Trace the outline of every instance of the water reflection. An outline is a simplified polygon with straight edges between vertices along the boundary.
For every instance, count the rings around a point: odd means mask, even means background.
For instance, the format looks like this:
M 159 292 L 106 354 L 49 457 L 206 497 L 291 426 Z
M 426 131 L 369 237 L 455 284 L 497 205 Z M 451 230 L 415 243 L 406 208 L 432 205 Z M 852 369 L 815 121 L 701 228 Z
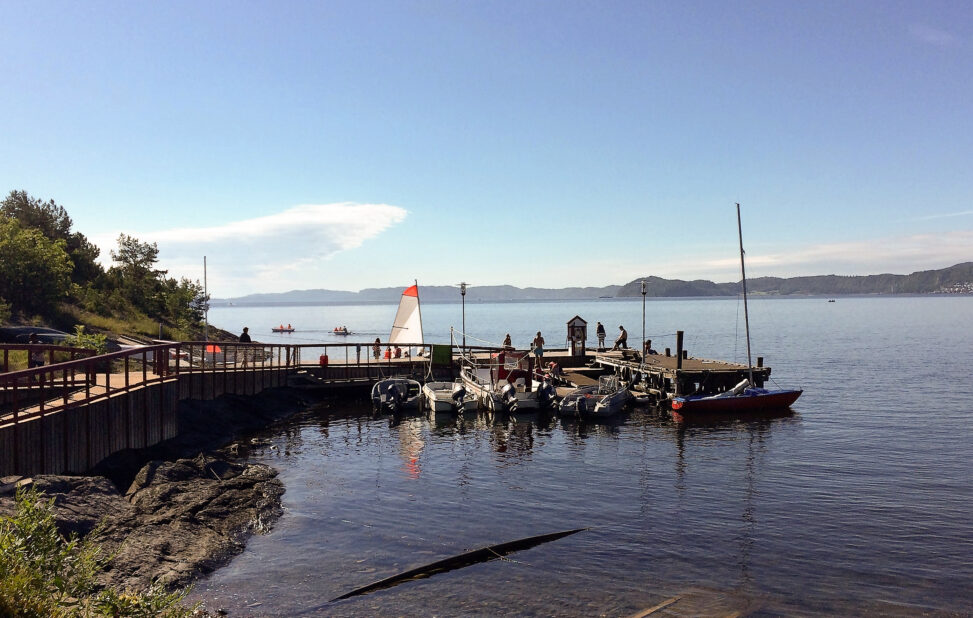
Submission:
M 545 615 L 632 614 L 677 594 L 686 599 L 704 589 L 721 611 L 752 598 L 777 598 L 768 607 L 795 609 L 823 596 L 836 603 L 849 594 L 904 594 L 903 577 L 865 577 L 861 584 L 824 567 L 861 560 L 864 549 L 850 552 L 841 535 L 813 535 L 814 544 L 795 551 L 794 536 L 808 538 L 821 522 L 838 531 L 859 533 L 860 523 L 845 516 L 838 502 L 816 504 L 817 512 L 807 512 L 807 482 L 826 486 L 830 479 L 801 471 L 803 462 L 822 455 L 803 446 L 801 416 L 789 414 L 679 424 L 653 409 L 638 408 L 598 422 L 561 419 L 551 414 L 494 414 L 375 416 L 367 406 L 318 407 L 265 435 L 269 446 L 253 449 L 253 457 L 277 467 L 285 484 L 287 513 L 266 541 L 258 536 L 233 564 L 200 584 L 193 596 L 221 604 L 235 615 L 287 615 L 322 603 L 362 584 L 475 547 L 567 528 L 590 527 L 587 533 L 532 550 L 514 561 L 471 567 L 371 595 L 368 600 L 323 607 L 321 615 L 429 614 L 459 615 L 505 613 Z M 271 591 L 264 583 L 270 579 L 280 585 Z M 246 608 L 259 601 L 259 612 Z

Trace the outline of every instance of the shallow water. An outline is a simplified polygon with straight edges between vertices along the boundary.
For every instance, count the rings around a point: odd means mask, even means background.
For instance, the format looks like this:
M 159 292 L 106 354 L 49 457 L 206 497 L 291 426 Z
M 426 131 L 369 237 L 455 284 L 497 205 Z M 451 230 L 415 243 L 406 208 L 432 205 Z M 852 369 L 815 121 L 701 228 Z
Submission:
M 363 402 L 332 402 L 316 407 L 265 433 L 268 445 L 255 450 L 251 458 L 276 467 L 286 487 L 284 516 L 269 534 L 252 538 L 244 554 L 199 584 L 192 596 L 236 615 L 627 615 L 679 596 L 662 614 L 693 615 L 741 612 L 856 614 L 970 613 L 973 606 L 973 489 L 973 379 L 973 298 L 921 298 L 758 300 L 751 307 L 756 353 L 765 356 L 778 382 L 807 389 L 790 414 L 686 426 L 648 409 L 634 409 L 605 424 L 582 424 L 541 415 L 514 418 L 477 415 L 457 419 L 374 417 Z M 736 301 L 650 301 L 656 335 L 684 328 L 691 353 L 727 359 L 746 351 L 735 336 Z M 333 604 L 328 600 L 384 577 L 485 545 L 577 527 L 590 530 L 509 556 Z M 525 316 L 590 316 L 589 320 L 641 322 L 641 302 L 495 304 L 493 321 L 519 338 L 542 326 L 507 327 Z M 456 306 L 435 305 L 423 314 L 451 316 Z M 328 315 L 321 330 L 341 321 Z

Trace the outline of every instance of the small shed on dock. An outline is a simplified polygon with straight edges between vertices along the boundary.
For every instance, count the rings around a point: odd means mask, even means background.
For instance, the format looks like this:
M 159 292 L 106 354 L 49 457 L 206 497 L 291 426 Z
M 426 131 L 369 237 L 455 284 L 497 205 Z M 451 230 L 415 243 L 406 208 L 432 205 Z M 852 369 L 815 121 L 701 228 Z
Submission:
M 577 315 L 567 321 L 567 339 L 572 356 L 585 356 L 585 345 L 587 334 L 587 321 Z

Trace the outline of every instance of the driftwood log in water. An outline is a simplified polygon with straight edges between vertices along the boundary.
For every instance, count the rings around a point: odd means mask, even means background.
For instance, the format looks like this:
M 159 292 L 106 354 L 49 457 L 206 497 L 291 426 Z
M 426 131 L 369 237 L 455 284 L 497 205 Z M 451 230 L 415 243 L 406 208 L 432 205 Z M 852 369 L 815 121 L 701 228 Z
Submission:
M 387 578 L 357 589 L 335 598 L 331 602 L 342 600 L 352 597 L 387 588 L 409 581 L 431 577 L 436 574 L 500 558 L 506 555 L 565 537 L 587 529 L 581 528 L 534 536 L 477 549 L 428 564 Z M 321 608 L 317 607 L 307 611 Z

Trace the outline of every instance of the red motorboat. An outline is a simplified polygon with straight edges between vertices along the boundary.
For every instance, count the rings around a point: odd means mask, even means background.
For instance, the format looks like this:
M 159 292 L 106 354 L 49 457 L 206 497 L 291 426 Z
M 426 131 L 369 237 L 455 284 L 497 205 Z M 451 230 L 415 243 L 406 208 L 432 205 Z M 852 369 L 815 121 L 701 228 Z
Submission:
M 673 411 L 685 415 L 696 413 L 705 414 L 763 412 L 785 409 L 795 402 L 803 391 L 789 389 L 771 390 L 749 386 L 749 381 L 744 381 L 739 392 L 733 392 L 737 389 L 716 395 L 694 395 L 682 397 L 676 397 L 671 400 L 671 407 Z

